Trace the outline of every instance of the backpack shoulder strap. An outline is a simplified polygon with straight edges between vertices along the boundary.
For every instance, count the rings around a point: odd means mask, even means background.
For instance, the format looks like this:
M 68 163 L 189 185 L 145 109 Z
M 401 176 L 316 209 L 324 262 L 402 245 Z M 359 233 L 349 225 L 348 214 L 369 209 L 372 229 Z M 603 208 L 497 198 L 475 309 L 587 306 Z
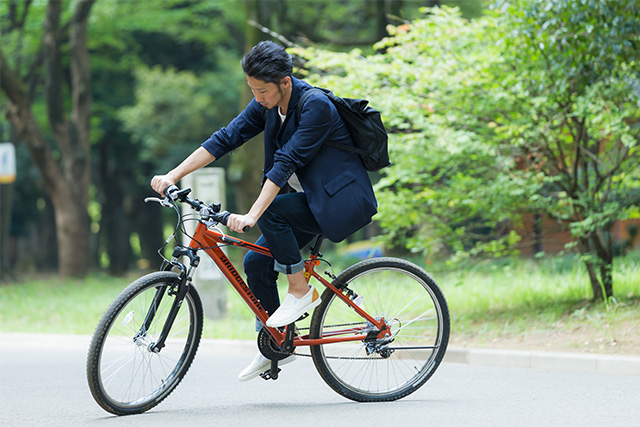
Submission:
M 315 93 L 322 93 L 329 97 L 332 102 L 334 102 L 333 98 L 334 98 L 333 94 L 330 90 L 318 87 L 314 87 L 306 91 L 300 98 L 296 107 L 296 116 L 297 122 L 299 122 L 302 108 L 304 104 L 309 97 Z M 324 144 L 331 147 L 353 152 L 362 155 L 366 155 L 368 151 L 354 146 L 349 146 L 344 144 L 331 141 L 325 141 Z
M 320 88 L 314 87 L 303 93 L 298 102 L 296 108 L 296 116 L 297 122 L 299 122 L 302 108 L 304 104 L 309 97 L 315 93 L 326 93 L 325 91 Z

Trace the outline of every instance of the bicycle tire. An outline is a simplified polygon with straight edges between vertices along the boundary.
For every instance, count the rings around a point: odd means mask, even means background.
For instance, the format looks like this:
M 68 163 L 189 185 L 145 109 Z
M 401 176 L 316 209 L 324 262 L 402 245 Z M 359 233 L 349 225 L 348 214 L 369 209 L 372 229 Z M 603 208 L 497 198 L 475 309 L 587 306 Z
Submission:
M 410 262 L 394 258 L 376 258 L 360 262 L 348 268 L 335 279 L 334 285 L 345 285 L 364 300 L 361 305 L 368 314 L 377 319 L 384 318 L 391 331 L 391 339 L 381 340 L 368 338 L 363 340 L 312 346 L 311 353 L 315 366 L 323 380 L 335 391 L 346 398 L 360 402 L 376 402 L 397 400 L 411 394 L 424 384 L 434 373 L 444 357 L 450 335 L 450 320 L 448 307 L 443 294 L 435 281 L 425 270 Z M 373 326 L 336 296 L 329 288 L 322 295 L 322 302 L 314 311 L 310 326 L 310 337 L 315 339 L 331 335 L 337 328 Z
M 167 314 L 175 299 L 170 290 L 179 279 L 177 273 L 167 271 L 148 274 L 131 283 L 110 305 L 96 327 L 88 353 L 87 366 L 87 376 L 90 389 L 95 400 L 104 410 L 117 415 L 125 415 L 141 413 L 153 408 L 166 398 L 180 382 L 190 367 L 199 346 L 203 325 L 203 312 L 201 300 L 194 286 L 189 287 L 165 345 L 158 353 L 151 351 L 152 343 L 156 342 L 163 328 Z M 163 294 L 152 322 L 141 337 L 136 334 L 141 331 L 155 295 L 161 289 Z

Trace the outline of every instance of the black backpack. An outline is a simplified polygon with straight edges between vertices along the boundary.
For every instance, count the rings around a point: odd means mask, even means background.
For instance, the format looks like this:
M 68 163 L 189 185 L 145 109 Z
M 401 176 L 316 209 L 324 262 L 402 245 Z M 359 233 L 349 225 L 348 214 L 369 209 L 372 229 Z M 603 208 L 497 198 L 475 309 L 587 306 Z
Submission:
M 388 153 L 388 137 L 379 112 L 371 107 L 367 106 L 368 101 L 363 99 L 340 98 L 336 96 L 328 89 L 314 87 L 303 94 L 298 102 L 296 114 L 299 122 L 302 107 L 309 96 L 318 92 L 323 93 L 332 101 L 350 133 L 355 146 L 350 146 L 326 140 L 326 145 L 336 148 L 357 153 L 360 157 L 368 171 L 377 171 L 390 165 Z

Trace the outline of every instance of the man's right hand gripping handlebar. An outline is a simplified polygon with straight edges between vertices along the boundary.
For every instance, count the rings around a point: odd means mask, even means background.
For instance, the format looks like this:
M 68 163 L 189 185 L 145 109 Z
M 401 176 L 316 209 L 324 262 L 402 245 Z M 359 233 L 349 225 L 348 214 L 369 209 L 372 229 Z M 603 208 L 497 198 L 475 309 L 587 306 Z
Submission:
M 176 181 L 172 178 L 170 174 L 163 175 L 159 175 L 153 176 L 150 184 L 154 191 L 155 191 L 162 196 L 166 196 L 166 190 L 170 187 L 175 187 Z

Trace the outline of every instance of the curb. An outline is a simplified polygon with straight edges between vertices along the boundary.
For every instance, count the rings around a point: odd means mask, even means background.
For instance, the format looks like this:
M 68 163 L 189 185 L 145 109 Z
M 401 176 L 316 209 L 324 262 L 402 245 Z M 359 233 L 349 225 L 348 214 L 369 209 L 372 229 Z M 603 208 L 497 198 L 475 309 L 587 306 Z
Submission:
M 636 376 L 640 376 L 640 356 L 622 356 L 603 354 L 590 354 L 494 349 L 479 349 L 457 348 L 448 348 L 443 362 L 476 365 L 578 372 L 591 373 Z M 44 348 L 62 345 L 87 350 L 92 337 L 85 335 L 33 334 L 29 333 L 0 333 L 0 348 L 10 345 L 25 346 L 36 348 Z M 228 354 L 254 355 L 257 349 L 255 340 L 212 339 L 206 338 L 201 341 L 199 351 Z
M 453 363 L 461 363 L 475 365 L 496 366 L 518 368 L 537 369 L 619 375 L 640 375 L 640 357 L 602 354 L 566 353 L 554 352 L 530 351 L 491 349 L 475 349 L 449 348 L 443 361 Z

